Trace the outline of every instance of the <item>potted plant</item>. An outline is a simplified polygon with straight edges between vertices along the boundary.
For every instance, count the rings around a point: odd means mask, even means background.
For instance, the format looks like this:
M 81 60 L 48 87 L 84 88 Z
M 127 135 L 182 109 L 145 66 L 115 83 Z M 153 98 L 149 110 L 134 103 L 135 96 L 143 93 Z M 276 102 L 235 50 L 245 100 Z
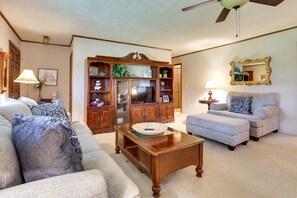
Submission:
M 163 73 L 163 78 L 167 78 L 168 71 L 169 70 L 165 69 L 161 72 Z
M 36 84 L 33 86 L 33 88 L 38 90 L 39 92 L 38 96 L 37 101 L 40 101 L 41 97 L 41 92 L 42 90 L 45 86 L 45 82 L 40 80 L 37 80 L 40 82 Z

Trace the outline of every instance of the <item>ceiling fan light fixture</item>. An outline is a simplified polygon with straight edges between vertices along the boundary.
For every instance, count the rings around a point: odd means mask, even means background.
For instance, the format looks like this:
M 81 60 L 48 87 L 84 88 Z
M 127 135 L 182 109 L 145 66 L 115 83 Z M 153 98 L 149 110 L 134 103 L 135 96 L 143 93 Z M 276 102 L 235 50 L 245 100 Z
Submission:
M 220 3 L 224 8 L 229 9 L 241 7 L 247 3 L 248 2 L 250 1 L 248 0 L 221 0 Z

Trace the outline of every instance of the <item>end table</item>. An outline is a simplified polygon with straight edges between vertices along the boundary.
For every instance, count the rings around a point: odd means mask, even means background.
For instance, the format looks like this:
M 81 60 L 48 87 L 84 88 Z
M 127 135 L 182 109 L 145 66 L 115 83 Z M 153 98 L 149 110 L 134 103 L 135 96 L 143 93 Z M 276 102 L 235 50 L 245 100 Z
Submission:
M 212 100 L 199 100 L 199 103 L 203 104 L 207 104 L 208 106 L 208 110 L 210 110 L 210 105 L 213 103 L 215 103 L 219 101 L 214 99 Z

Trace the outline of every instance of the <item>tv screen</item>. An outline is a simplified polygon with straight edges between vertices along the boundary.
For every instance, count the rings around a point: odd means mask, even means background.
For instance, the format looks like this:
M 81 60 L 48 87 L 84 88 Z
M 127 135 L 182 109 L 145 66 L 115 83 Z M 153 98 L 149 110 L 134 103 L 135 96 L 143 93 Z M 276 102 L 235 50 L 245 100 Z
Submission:
M 132 94 L 131 100 L 132 98 L 132 104 L 143 103 L 149 103 L 154 102 L 154 87 L 142 86 L 138 86 L 133 88 L 132 89 Z

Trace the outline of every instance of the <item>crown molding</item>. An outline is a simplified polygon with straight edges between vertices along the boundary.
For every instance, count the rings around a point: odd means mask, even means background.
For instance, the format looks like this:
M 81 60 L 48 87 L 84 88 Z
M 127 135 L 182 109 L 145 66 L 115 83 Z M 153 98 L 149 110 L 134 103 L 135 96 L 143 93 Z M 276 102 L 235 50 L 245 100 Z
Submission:
M 69 46 L 71 46 L 73 41 L 74 37 L 86 39 L 96 40 L 100 41 L 109 42 L 120 44 L 131 45 L 141 47 L 156 49 L 168 51 L 172 51 L 172 49 L 157 47 L 145 45 L 133 43 L 126 42 L 113 40 L 98 38 L 90 37 L 79 35 L 73 35 L 70 43 Z
M 20 41 L 22 41 L 21 37 L 20 37 L 10 23 L 7 19 L 2 12 L 3 11 L 0 11 L 0 15 L 6 23 L 11 29 L 13 31 Z
M 293 26 L 293 27 L 288 28 L 272 32 L 260 35 L 253 37 L 252 37 L 238 41 L 233 42 L 225 44 L 212 47 L 188 53 L 176 56 L 173 56 L 172 59 L 181 57 L 194 54 L 197 53 L 198 53 L 214 49 L 227 46 L 232 45 L 243 42 L 255 39 L 266 36 L 282 32 L 287 31 L 294 29 L 296 29 L 297 27 L 297 26 Z

